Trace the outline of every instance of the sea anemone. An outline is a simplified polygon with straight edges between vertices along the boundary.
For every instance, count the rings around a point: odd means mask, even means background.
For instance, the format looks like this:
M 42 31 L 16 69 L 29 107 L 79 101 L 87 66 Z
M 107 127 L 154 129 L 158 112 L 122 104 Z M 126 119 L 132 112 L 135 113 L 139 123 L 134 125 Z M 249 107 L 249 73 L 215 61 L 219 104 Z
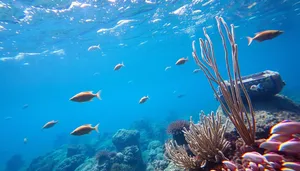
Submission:
M 167 133 L 172 135 L 173 136 L 173 140 L 175 140 L 178 145 L 180 145 L 187 144 L 186 139 L 185 141 L 184 135 L 182 131 L 185 129 L 183 128 L 189 129 L 189 122 L 184 120 L 179 120 L 175 121 L 169 124 L 168 128 L 167 129 Z

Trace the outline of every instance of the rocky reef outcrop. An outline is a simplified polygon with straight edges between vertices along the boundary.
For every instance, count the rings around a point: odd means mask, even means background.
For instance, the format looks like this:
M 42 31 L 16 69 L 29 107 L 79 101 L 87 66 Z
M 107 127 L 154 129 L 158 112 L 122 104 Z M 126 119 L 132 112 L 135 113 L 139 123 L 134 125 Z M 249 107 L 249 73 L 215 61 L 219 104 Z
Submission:
M 144 171 L 146 167 L 143 160 L 139 141 L 140 135 L 139 131 L 135 130 L 129 130 L 121 129 L 115 133 L 112 138 L 110 137 L 106 137 L 112 140 L 114 147 L 117 151 L 111 150 L 111 145 L 108 144 L 109 150 L 104 149 L 100 150 L 96 153 L 94 152 L 100 147 L 94 146 L 100 143 L 93 143 L 94 145 L 87 144 L 67 145 L 61 147 L 51 152 L 37 158 L 33 160 L 27 169 L 27 171 Z
M 139 145 L 140 134 L 139 131 L 135 130 L 131 130 L 121 129 L 116 132 L 116 134 L 112 137 L 112 141 L 115 146 L 117 150 L 117 151 L 121 151 L 125 149 L 126 147 L 134 145 Z
M 282 95 L 276 95 L 272 97 L 267 99 L 262 100 L 258 100 L 252 101 L 252 103 L 254 110 L 256 122 L 256 136 L 259 138 L 267 137 L 269 134 L 271 127 L 280 122 L 284 120 L 287 120 L 300 121 L 300 105 L 296 103 L 287 97 Z M 234 126 L 230 121 L 227 130 L 228 132 L 235 133 L 236 136 L 237 134 L 234 127 Z M 223 112 L 220 106 L 217 110 L 217 112 L 220 112 L 223 120 L 225 121 L 226 117 L 223 113 Z

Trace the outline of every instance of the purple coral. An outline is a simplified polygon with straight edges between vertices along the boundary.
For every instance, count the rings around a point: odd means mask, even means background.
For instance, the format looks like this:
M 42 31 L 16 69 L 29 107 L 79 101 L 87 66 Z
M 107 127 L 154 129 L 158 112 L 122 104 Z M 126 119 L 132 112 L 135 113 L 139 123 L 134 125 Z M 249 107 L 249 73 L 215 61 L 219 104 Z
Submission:
M 182 120 L 178 120 L 176 121 L 175 121 L 169 124 L 168 128 L 167 129 L 167 133 L 172 135 L 174 140 L 176 141 L 178 145 L 180 145 L 187 144 L 187 143 L 184 136 L 183 131 L 185 127 L 188 131 L 189 129 L 189 125 L 190 125 L 188 121 Z

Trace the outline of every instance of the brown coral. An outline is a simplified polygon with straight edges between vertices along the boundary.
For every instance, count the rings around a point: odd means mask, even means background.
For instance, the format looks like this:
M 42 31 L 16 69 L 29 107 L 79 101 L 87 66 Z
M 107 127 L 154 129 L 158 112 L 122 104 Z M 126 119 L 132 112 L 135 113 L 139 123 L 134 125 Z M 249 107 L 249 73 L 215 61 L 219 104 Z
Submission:
M 185 127 L 184 134 L 185 138 L 188 144 L 188 149 L 187 147 L 178 145 L 175 141 L 170 141 L 165 144 L 166 150 L 166 156 L 171 160 L 178 166 L 187 169 L 192 169 L 201 168 L 205 167 L 207 162 L 210 161 L 218 163 L 227 158 L 222 153 L 228 148 L 229 142 L 225 140 L 224 134 L 226 130 L 226 124 L 222 125 L 221 122 L 221 117 L 217 113 L 216 117 L 213 112 L 207 117 L 202 110 L 200 115 L 200 120 L 198 124 L 194 124 L 191 117 L 189 131 Z M 193 155 L 189 154 L 188 151 L 189 149 Z

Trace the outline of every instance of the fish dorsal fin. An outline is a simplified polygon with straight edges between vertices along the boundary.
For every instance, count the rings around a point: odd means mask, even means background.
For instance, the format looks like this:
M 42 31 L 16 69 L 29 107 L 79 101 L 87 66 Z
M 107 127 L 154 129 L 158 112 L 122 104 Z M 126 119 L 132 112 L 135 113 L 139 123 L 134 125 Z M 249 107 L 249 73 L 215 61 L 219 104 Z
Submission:
M 92 93 L 94 91 L 86 91 L 83 93 Z
M 90 126 L 91 127 L 93 125 L 89 124 L 85 124 L 82 126 Z

